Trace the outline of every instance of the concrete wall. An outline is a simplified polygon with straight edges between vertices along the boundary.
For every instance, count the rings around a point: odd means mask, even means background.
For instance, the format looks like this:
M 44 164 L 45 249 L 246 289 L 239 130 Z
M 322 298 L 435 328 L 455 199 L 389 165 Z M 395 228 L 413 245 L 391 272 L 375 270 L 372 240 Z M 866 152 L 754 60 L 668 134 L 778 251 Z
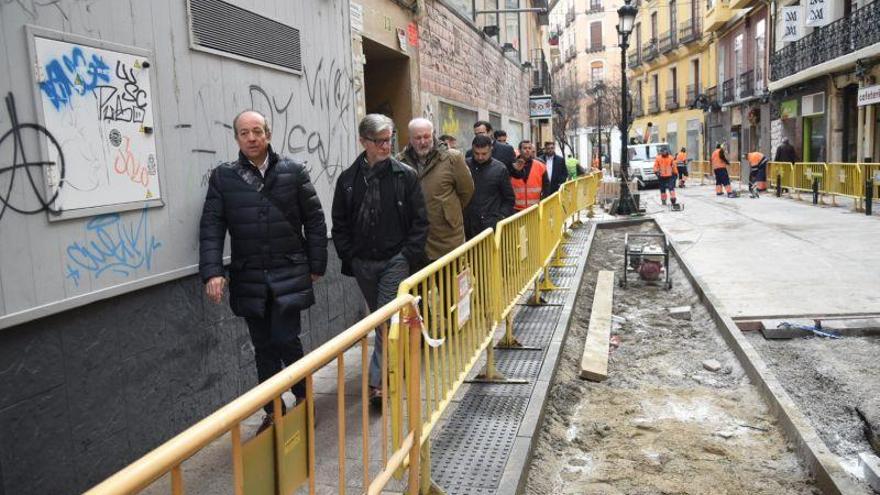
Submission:
M 356 155 L 354 106 L 359 92 L 350 75 L 351 53 L 347 0 L 304 0 L 300 2 L 235 0 L 236 4 L 301 30 L 303 69 L 300 75 L 191 49 L 185 1 L 124 2 L 64 0 L 57 2 L 0 2 L 3 48 L 0 52 L 0 93 L 15 95 L 21 123 L 37 122 L 34 100 L 39 90 L 31 75 L 25 24 L 151 51 L 153 90 L 164 206 L 120 214 L 119 223 L 126 226 L 148 221 L 150 236 L 160 243 L 151 260 L 124 273 L 108 270 L 100 274 L 82 271 L 78 284 L 65 275 L 66 249 L 73 241 L 85 246 L 100 240 L 87 228 L 92 217 L 51 223 L 45 213 L 23 215 L 7 210 L 0 220 L 0 494 L 65 494 L 84 490 L 256 384 L 252 352 L 245 325 L 223 305 L 207 303 L 195 272 L 198 255 L 198 220 L 210 171 L 220 162 L 234 158 L 238 150 L 228 127 L 234 115 L 250 106 L 266 112 L 274 127 L 273 144 L 278 151 L 307 162 L 326 212 L 330 209 L 332 188 L 339 173 Z M 339 263 L 331 246 L 329 273 L 316 287 L 317 304 L 302 314 L 304 343 L 311 349 L 360 318 L 361 298 L 355 283 L 339 274 Z M 21 208 L 39 206 L 21 169 L 8 199 Z M 33 134 L 24 133 L 24 146 L 36 156 L 39 144 Z M 0 134 L 9 130 L 12 121 L 5 111 L 0 112 Z M 12 158 L 12 139 L 0 143 L 0 155 Z M 0 174 L 4 200 L 12 174 Z M 14 324 L 3 324 L 3 315 L 21 315 Z M 41 169 L 32 167 L 38 185 L 43 184 Z M 125 250 L 106 253 L 110 263 Z

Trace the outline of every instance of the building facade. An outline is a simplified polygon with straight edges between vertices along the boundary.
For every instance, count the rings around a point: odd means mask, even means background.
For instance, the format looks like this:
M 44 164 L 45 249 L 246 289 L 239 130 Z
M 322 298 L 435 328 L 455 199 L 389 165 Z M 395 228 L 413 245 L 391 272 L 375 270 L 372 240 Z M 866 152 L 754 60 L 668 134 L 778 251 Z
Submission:
M 701 95 L 711 95 L 716 78 L 713 73 L 712 30 L 717 27 L 703 10 L 705 6 L 701 1 L 693 0 L 683 3 L 672 1 L 655 0 L 641 3 L 631 38 L 627 63 L 630 70 L 630 90 L 632 95 L 634 120 L 630 133 L 631 138 L 648 142 L 668 142 L 673 151 L 685 147 L 691 159 L 702 159 L 706 156 L 705 149 L 706 138 L 704 108 L 698 104 Z
M 880 2 L 864 0 L 850 2 L 838 0 L 821 3 L 808 8 L 786 1 L 778 3 L 773 16 L 774 49 L 770 59 L 770 82 L 768 86 L 772 95 L 771 118 L 771 146 L 775 149 L 783 139 L 788 139 L 795 147 L 799 160 L 811 162 L 876 162 L 880 157 L 880 134 L 877 123 L 878 115 L 880 63 Z M 794 20 L 783 14 L 796 13 Z
M 550 54 L 555 102 L 561 112 L 573 114 L 562 119 L 557 118 L 557 123 L 564 120 L 568 126 L 565 130 L 566 139 L 574 149 L 574 155 L 583 163 L 590 163 L 594 153 L 598 153 L 599 129 L 602 130 L 602 155 L 606 162 L 618 155 L 611 143 L 619 143 L 620 135 L 613 115 L 619 115 L 610 108 L 617 100 L 609 97 L 620 84 L 619 60 L 620 54 L 615 27 L 618 21 L 617 10 L 623 2 L 619 0 L 560 0 L 551 4 L 549 38 L 552 42 Z M 606 96 L 599 96 L 595 89 L 604 84 Z

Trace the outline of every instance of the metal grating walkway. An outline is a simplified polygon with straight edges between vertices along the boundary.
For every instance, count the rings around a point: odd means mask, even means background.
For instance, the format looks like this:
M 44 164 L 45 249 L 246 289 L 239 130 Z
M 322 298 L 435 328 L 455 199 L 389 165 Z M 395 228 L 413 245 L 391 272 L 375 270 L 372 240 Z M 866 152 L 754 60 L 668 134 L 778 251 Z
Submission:
M 514 445 L 514 440 L 522 422 L 539 372 L 563 309 L 563 305 L 571 290 L 576 290 L 578 285 L 576 266 L 550 267 L 550 276 L 557 286 L 570 288 L 543 293 L 547 305 L 539 306 L 519 305 L 514 318 L 514 334 L 523 345 L 537 350 L 519 350 L 495 349 L 497 369 L 509 378 L 529 380 L 529 384 L 471 384 L 465 388 L 459 405 L 442 425 L 432 445 L 432 477 L 449 495 L 496 494 Z M 571 231 L 570 244 L 565 244 L 566 257 L 563 262 L 575 265 L 586 253 L 585 247 L 590 230 L 586 225 Z

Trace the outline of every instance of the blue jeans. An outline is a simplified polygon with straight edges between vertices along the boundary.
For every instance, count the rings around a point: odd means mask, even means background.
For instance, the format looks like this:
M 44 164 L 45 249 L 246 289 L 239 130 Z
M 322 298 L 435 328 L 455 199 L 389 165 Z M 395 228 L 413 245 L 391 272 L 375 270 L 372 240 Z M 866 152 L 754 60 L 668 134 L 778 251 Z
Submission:
M 409 274 L 409 262 L 401 253 L 387 260 L 366 260 L 356 258 L 352 260 L 352 269 L 357 282 L 371 311 L 375 311 L 395 298 L 400 284 Z M 383 343 L 381 331 L 378 327 L 375 332 L 375 344 L 369 368 L 369 382 L 371 387 L 382 387 L 381 363 Z

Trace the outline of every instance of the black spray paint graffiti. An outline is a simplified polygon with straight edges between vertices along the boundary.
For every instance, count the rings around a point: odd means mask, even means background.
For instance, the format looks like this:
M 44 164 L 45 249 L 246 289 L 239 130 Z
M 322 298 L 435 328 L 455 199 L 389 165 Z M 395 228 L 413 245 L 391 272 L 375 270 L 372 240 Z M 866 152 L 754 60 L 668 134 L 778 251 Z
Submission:
M 294 95 L 292 91 L 286 99 L 278 99 L 268 94 L 262 87 L 253 84 L 249 88 L 251 107 L 266 112 L 275 135 L 281 138 L 278 148 L 292 154 L 305 153 L 316 156 L 321 167 L 317 172 L 313 164 L 308 164 L 313 175 L 312 180 L 317 181 L 322 175 L 326 175 L 326 179 L 330 184 L 353 157 L 347 156 L 350 146 L 350 136 L 349 121 L 355 95 L 353 78 L 343 67 L 337 66 L 335 60 L 325 67 L 323 58 L 318 64 L 314 74 L 310 74 L 308 69 L 304 68 L 309 103 L 311 107 L 311 114 L 323 120 L 319 128 L 308 129 L 302 124 L 295 124 L 291 121 L 296 118 L 290 110 Z
M 145 118 L 147 103 L 147 92 L 139 86 L 134 70 L 118 60 L 116 66 L 116 77 L 125 84 L 122 91 L 112 86 L 103 85 L 97 87 L 98 93 L 99 117 L 106 121 L 120 121 L 138 123 L 143 123 Z
M 0 179 L 9 174 L 8 182 L 4 190 L 0 189 L 0 221 L 7 209 L 18 213 L 28 215 L 48 211 L 55 214 L 60 213 L 53 205 L 64 184 L 65 172 L 64 156 L 60 145 L 53 135 L 44 127 L 37 124 L 19 122 L 15 106 L 13 93 L 9 93 L 5 100 L 12 128 L 0 137 L 0 148 L 7 138 L 12 137 L 13 141 L 13 154 L 11 164 L 4 166 L 0 162 Z M 45 135 L 50 148 L 54 148 L 59 162 L 28 161 L 23 142 L 23 133 L 26 129 L 35 135 L 39 141 Z M 12 205 L 11 197 L 16 177 L 16 172 L 21 169 L 25 173 L 31 189 L 38 205 L 32 207 Z M 32 169 L 57 165 L 58 185 L 51 197 L 47 198 Z

